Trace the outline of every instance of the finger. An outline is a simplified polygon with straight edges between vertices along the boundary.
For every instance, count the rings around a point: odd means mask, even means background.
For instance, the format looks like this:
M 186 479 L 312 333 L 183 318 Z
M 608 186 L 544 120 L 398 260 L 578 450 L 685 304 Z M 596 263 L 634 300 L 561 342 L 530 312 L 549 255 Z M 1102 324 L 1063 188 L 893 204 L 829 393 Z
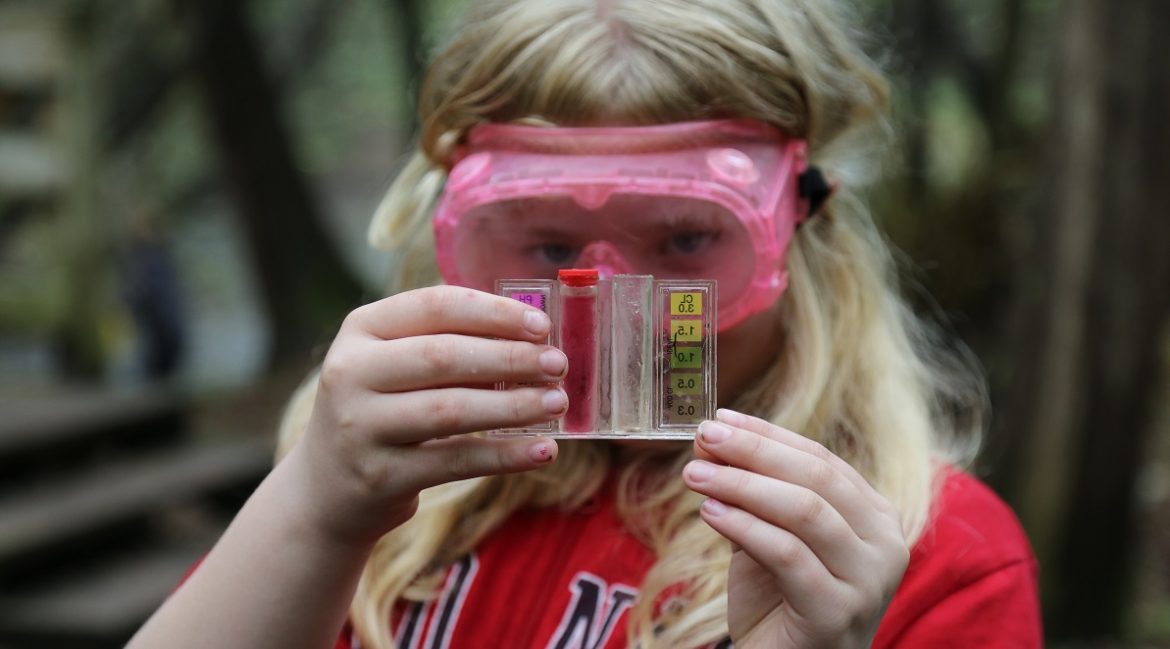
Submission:
M 824 460 L 848 479 L 881 511 L 887 511 L 892 509 L 888 501 L 875 490 L 853 467 L 819 443 L 762 419 L 727 409 L 718 409 L 715 418 L 724 423 L 751 431 L 801 450 Z
M 729 505 L 735 506 L 772 525 L 792 533 L 811 549 L 832 574 L 844 581 L 866 572 L 862 563 L 871 554 L 867 546 L 854 532 L 842 516 L 820 495 L 806 488 L 733 467 L 723 467 L 700 461 L 692 461 L 684 471 L 684 479 L 691 489 Z
M 394 392 L 457 385 L 491 385 L 498 382 L 551 383 L 563 378 L 567 369 L 567 360 L 563 352 L 550 346 L 517 341 L 499 340 L 452 334 L 418 336 L 390 341 L 369 341 L 355 351 L 352 363 L 363 385 L 375 391 Z
M 428 441 L 409 450 L 409 461 L 404 478 L 416 491 L 445 483 L 483 476 L 521 472 L 546 466 L 554 462 L 558 454 L 558 446 L 551 438 L 485 439 L 477 437 L 461 436 L 444 439 Z
M 703 460 L 714 463 L 724 463 L 703 447 L 697 434 L 694 440 L 692 452 L 695 459 Z
M 446 436 L 504 428 L 516 428 L 552 420 L 564 414 L 568 405 L 567 395 L 560 388 L 518 387 L 508 390 L 461 388 L 447 388 L 388 394 L 374 395 L 366 407 L 371 421 L 385 421 L 383 442 L 393 444 L 413 443 Z
M 387 340 L 434 333 L 451 333 L 537 342 L 545 342 L 551 330 L 551 322 L 544 312 L 516 300 L 466 288 L 453 286 L 437 286 L 402 293 L 362 306 L 350 313 L 343 328 L 353 327 L 372 337 Z
M 700 508 L 702 518 L 717 532 L 739 547 L 775 578 L 786 605 L 791 606 L 795 613 L 807 619 L 815 619 L 828 607 L 836 607 L 844 597 L 845 586 L 827 570 L 815 554 L 800 538 L 788 531 L 772 525 L 737 507 L 708 498 Z
M 758 474 L 803 487 L 821 496 L 837 511 L 860 538 L 868 540 L 880 537 L 888 523 L 874 507 L 869 499 L 857 486 L 830 463 L 814 455 L 748 430 L 712 421 L 703 421 L 695 441 L 716 464 L 727 464 Z

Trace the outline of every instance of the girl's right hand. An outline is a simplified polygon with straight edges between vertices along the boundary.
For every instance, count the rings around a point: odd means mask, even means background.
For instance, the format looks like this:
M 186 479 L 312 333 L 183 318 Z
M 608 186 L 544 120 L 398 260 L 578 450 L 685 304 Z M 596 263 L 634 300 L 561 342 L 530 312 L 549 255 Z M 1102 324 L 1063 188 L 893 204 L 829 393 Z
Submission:
M 316 398 L 305 435 L 281 464 L 295 473 L 295 483 L 304 487 L 289 504 L 297 507 L 314 531 L 345 544 L 369 545 L 414 514 L 421 489 L 477 476 L 524 471 L 547 465 L 555 459 L 558 446 L 548 438 L 486 439 L 463 435 L 471 432 L 533 424 L 561 417 L 567 408 L 567 395 L 554 384 L 564 377 L 568 363 L 563 353 L 543 343 L 552 327 L 546 313 L 515 300 L 460 287 L 441 286 L 402 293 L 356 309 L 346 318 L 322 365 Z M 504 391 L 493 389 L 499 381 L 531 385 Z

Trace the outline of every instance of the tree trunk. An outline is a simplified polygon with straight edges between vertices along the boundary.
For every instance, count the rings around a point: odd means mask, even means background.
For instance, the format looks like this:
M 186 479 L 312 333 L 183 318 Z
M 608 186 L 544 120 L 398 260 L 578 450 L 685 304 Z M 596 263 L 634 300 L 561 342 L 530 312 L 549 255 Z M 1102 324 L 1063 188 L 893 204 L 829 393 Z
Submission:
M 97 132 L 92 109 L 100 88 L 94 67 L 94 13 L 83 6 L 67 16 L 67 27 L 71 60 L 62 88 L 65 149 L 70 160 L 69 179 L 62 205 L 64 216 L 59 240 L 63 248 L 67 292 L 65 317 L 54 339 L 65 379 L 88 382 L 101 379 L 106 371 L 108 351 L 102 341 L 100 328 L 105 298 L 102 288 L 111 268 L 109 238 L 101 221 L 97 203 Z
M 1160 53 L 1163 26 L 1170 23 L 1170 4 L 1160 0 L 1069 0 L 1063 8 L 1061 40 L 1054 68 L 1046 206 L 1035 223 L 1033 255 L 1020 270 L 1011 396 L 1000 413 L 998 439 L 1011 441 L 1013 459 L 1003 480 L 1032 536 L 1043 565 L 1045 605 L 1049 635 L 1055 639 L 1116 635 L 1120 631 L 1129 593 L 1131 545 L 1135 530 L 1134 489 L 1150 427 L 1161 340 L 1170 308 L 1170 175 L 1170 74 Z
M 296 164 L 287 128 L 280 111 L 274 84 L 264 69 L 254 34 L 247 27 L 243 4 L 234 0 L 198 0 L 184 3 L 193 32 L 192 69 L 204 95 L 222 167 L 247 234 L 262 289 L 273 336 L 272 365 L 299 361 L 312 345 L 327 341 L 343 314 L 358 303 L 362 290 L 339 258 L 318 217 L 318 207 L 307 181 Z
M 426 64 L 426 53 L 423 39 L 425 28 L 421 10 L 423 3 L 419 0 L 389 0 L 385 4 L 389 20 L 390 34 L 397 36 L 401 44 L 394 53 L 398 59 L 393 64 L 402 66 L 409 102 L 410 131 L 414 131 L 418 124 L 417 106 L 421 82 Z

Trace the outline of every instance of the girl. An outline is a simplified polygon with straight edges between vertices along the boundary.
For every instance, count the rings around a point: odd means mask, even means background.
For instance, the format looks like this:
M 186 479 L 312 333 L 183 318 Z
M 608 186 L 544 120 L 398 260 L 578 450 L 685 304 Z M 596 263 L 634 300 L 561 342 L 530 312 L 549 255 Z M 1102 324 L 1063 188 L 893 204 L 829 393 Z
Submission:
M 979 384 L 948 361 L 898 295 L 889 252 L 855 194 L 856 168 L 848 165 L 867 132 L 882 128 L 887 88 L 832 0 L 480 0 L 430 70 L 421 93 L 421 148 L 392 186 L 371 226 L 371 240 L 396 255 L 396 294 L 350 313 L 319 370 L 294 397 L 282 426 L 279 462 L 199 568 L 133 639 L 131 647 L 622 647 L 1034 647 L 1040 642 L 1034 560 L 1013 515 L 985 487 L 956 468 L 971 457 L 954 415 L 980 404 Z M 480 291 L 497 278 L 549 276 L 567 266 L 719 280 L 718 386 L 725 408 L 689 444 L 487 439 L 465 433 L 555 419 L 571 406 L 557 382 L 568 372 L 565 355 L 545 344 L 551 322 L 537 309 Z M 805 154 L 842 183 L 814 215 L 815 174 L 806 170 Z M 506 392 L 489 389 L 502 380 L 522 385 Z

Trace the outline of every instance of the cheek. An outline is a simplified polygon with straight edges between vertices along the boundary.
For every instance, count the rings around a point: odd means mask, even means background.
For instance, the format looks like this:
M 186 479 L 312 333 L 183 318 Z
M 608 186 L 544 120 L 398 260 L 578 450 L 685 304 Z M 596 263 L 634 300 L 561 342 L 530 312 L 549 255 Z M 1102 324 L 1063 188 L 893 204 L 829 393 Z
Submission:
M 774 308 L 753 315 L 731 329 L 718 334 L 718 393 L 721 406 L 731 402 L 739 394 L 770 369 L 779 359 L 779 353 L 782 346 L 781 324 L 778 310 Z

